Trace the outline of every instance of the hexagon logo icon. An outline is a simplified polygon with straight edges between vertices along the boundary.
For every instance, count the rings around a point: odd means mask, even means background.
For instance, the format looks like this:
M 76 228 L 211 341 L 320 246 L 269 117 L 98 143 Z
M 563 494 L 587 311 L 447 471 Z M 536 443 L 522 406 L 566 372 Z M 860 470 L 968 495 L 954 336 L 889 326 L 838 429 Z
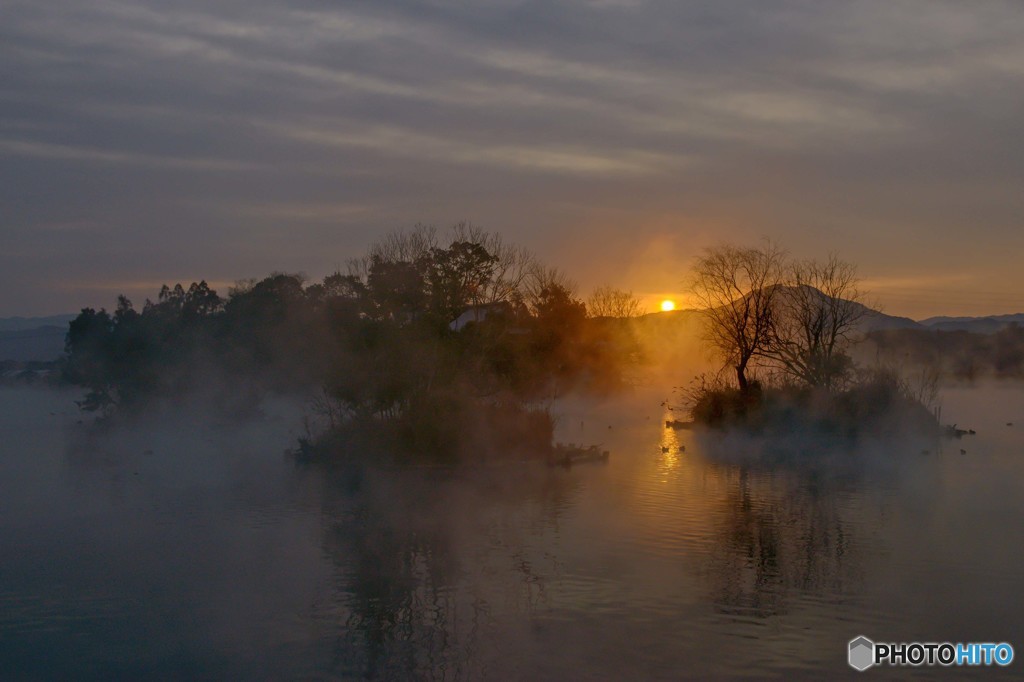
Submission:
M 863 636 L 860 636 L 850 641 L 848 647 L 848 661 L 850 666 L 859 671 L 863 671 L 870 667 L 874 664 L 874 643 L 870 640 Z

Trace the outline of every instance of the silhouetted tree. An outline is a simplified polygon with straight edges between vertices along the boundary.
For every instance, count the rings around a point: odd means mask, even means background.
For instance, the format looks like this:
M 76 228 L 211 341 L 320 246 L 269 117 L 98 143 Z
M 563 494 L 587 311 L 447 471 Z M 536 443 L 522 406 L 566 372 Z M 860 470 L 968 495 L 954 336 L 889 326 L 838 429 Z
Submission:
M 523 248 L 507 244 L 499 234 L 487 232 L 468 223 L 459 223 L 453 227 L 451 233 L 453 242 L 467 242 L 479 245 L 491 255 L 494 259 L 491 275 L 477 293 L 477 302 L 485 304 L 504 302 L 517 305 L 517 300 L 522 300 L 524 284 L 531 273 L 536 271 L 538 266 L 532 254 Z
M 408 261 L 389 261 L 374 255 L 367 278 L 367 288 L 377 316 L 401 322 L 407 322 L 426 310 L 427 294 L 422 258 L 419 263 Z
M 445 249 L 434 248 L 421 259 L 429 286 L 432 308 L 446 324 L 457 317 L 469 306 L 481 303 L 485 288 L 494 275 L 498 257 L 489 253 L 481 244 L 468 241 L 456 241 Z
M 223 300 L 217 295 L 216 291 L 210 289 L 205 280 L 198 283 L 193 282 L 184 295 L 181 308 L 182 314 L 187 317 L 204 317 L 212 315 L 221 311 L 224 304 Z
M 114 321 L 108 313 L 102 309 L 98 312 L 91 308 L 86 308 L 70 323 L 65 343 L 66 361 L 64 372 L 68 380 L 87 389 L 87 393 L 79 405 L 84 409 L 105 411 L 115 404 L 111 362 Z
M 69 327 L 65 378 L 89 389 L 83 407 L 104 410 L 142 407 L 148 398 L 182 391 L 217 372 L 257 388 L 288 391 L 318 389 L 317 411 L 328 416 L 337 434 L 387 424 L 383 431 L 414 452 L 453 453 L 469 442 L 478 449 L 497 443 L 536 452 L 551 440 L 550 416 L 532 410 L 528 403 L 555 387 L 616 376 L 617 368 L 636 353 L 615 319 L 588 320 L 585 304 L 576 297 L 574 285 L 558 270 L 539 266 L 527 252 L 504 244 L 500 238 L 468 225 L 459 225 L 443 243 L 433 228 L 423 226 L 386 236 L 346 269 L 307 286 L 304 276 L 282 273 L 235 283 L 225 301 L 204 281 L 161 287 L 155 301 L 148 300 L 140 313 L 122 295 L 113 314 L 86 309 Z M 250 406 L 249 391 L 231 382 L 217 392 L 229 405 Z M 470 305 L 486 310 L 474 324 L 455 330 L 449 324 Z
M 860 300 L 864 297 L 859 290 L 855 266 L 831 255 L 826 262 L 802 261 L 789 265 L 788 280 L 775 297 L 776 308 L 772 320 L 772 336 L 767 353 L 786 374 L 811 386 L 829 389 L 837 387 L 851 373 L 853 362 L 847 352 L 859 323 L 869 310 Z
M 734 368 L 740 390 L 746 394 L 749 387 L 746 373 L 752 358 L 767 355 L 774 337 L 773 330 L 776 298 L 783 271 L 783 253 L 769 241 L 763 248 L 744 248 L 726 244 L 707 249 L 695 265 L 691 289 L 702 308 L 707 339 L 726 362 Z
M 643 306 L 631 291 L 626 291 L 607 286 L 603 286 L 596 289 L 586 303 L 588 313 L 594 317 L 633 318 L 644 314 Z
M 533 351 L 545 371 L 553 372 L 559 376 L 568 376 L 574 374 L 578 366 L 580 357 L 578 345 L 586 318 L 586 308 L 584 303 L 576 298 L 569 287 L 556 281 L 551 281 L 538 292 L 533 303 L 534 321 Z
M 996 333 L 992 340 L 993 345 L 992 360 L 996 375 L 1000 377 L 1019 377 L 1024 375 L 1024 330 L 1016 323 L 1012 323 L 1005 328 Z

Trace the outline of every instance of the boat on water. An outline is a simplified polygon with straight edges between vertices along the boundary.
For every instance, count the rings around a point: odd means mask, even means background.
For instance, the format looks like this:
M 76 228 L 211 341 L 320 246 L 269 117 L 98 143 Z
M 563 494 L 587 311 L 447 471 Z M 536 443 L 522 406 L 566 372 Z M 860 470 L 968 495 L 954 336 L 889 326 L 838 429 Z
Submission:
M 604 462 L 608 460 L 610 455 L 609 451 L 601 449 L 599 445 L 581 446 L 572 443 L 568 444 L 554 444 L 549 460 L 550 466 L 563 466 L 567 467 L 577 464 Z
M 678 430 L 683 429 L 688 430 L 693 428 L 696 422 L 690 421 L 683 421 L 678 419 L 676 420 L 665 420 L 665 428 L 670 428 Z

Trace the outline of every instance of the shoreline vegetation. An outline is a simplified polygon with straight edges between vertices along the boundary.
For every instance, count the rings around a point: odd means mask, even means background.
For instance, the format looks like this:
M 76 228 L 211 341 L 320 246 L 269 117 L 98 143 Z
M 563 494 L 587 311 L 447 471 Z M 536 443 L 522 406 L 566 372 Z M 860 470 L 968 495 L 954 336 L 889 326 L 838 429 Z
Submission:
M 389 235 L 342 269 L 312 284 L 301 275 L 276 273 L 261 280 L 238 282 L 224 299 L 204 282 L 163 288 L 139 309 L 121 295 L 113 313 L 87 308 L 69 324 L 64 358 L 57 364 L 60 381 L 85 389 L 79 406 L 102 421 L 128 417 L 165 397 L 182 395 L 199 387 L 213 392 L 212 408 L 244 417 L 267 392 L 315 397 L 295 454 L 299 460 L 324 462 L 361 457 L 387 457 L 396 462 L 472 463 L 516 459 L 561 461 L 601 459 L 583 445 L 573 448 L 554 443 L 556 399 L 571 392 L 613 395 L 627 390 L 656 365 L 640 340 L 644 311 L 633 293 L 603 286 L 585 301 L 570 278 L 496 235 L 462 223 L 443 233 L 427 225 Z M 866 338 L 859 323 L 874 312 L 859 289 L 855 268 L 831 255 L 825 262 L 789 260 L 773 243 L 755 249 L 724 245 L 705 250 L 694 267 L 689 290 L 700 304 L 704 347 L 720 360 L 723 372 L 699 377 L 680 397 L 693 419 L 678 426 L 741 430 L 771 436 L 800 428 L 849 439 L 864 433 L 883 434 L 911 428 L 925 433 L 940 432 L 936 371 L 910 380 L 891 366 L 857 364 L 851 351 Z
M 557 269 L 543 265 L 529 253 L 471 225 L 457 225 L 443 235 L 426 225 L 390 235 L 320 282 L 308 283 L 299 275 L 276 273 L 262 280 L 238 283 L 223 299 L 204 282 L 166 287 L 139 310 L 122 295 L 113 313 L 86 309 L 70 323 L 62 379 L 87 390 L 80 407 L 105 419 L 142 410 L 156 398 L 184 393 L 197 386 L 215 387 L 223 402 L 241 411 L 263 391 L 313 396 L 307 430 L 297 450 L 303 459 L 322 460 L 368 452 L 402 461 L 477 461 L 495 458 L 549 458 L 554 450 L 552 401 L 568 392 L 613 393 L 628 385 L 632 370 L 642 362 L 633 323 L 641 308 L 631 293 L 603 287 L 586 302 L 577 295 L 575 283 Z
M 782 437 L 797 431 L 824 438 L 854 441 L 864 437 L 890 437 L 916 434 L 925 437 L 933 437 L 945 432 L 940 425 L 938 409 L 934 402 L 922 397 L 895 370 L 877 369 L 867 373 L 843 388 L 829 391 L 818 388 L 793 384 L 764 387 L 755 381 L 746 393 L 731 387 L 702 387 L 690 395 L 693 424 L 720 430 L 741 428 L 755 435 Z

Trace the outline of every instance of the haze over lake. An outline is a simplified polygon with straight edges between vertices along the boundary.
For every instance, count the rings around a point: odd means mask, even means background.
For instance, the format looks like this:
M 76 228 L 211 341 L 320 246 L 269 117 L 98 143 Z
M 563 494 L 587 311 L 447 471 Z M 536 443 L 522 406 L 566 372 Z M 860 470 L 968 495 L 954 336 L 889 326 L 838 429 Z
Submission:
M 846 664 L 846 642 L 861 633 L 878 641 L 1020 641 L 1024 632 L 1024 589 L 1019 580 L 1024 540 L 1024 501 L 1019 493 L 1024 464 L 1024 392 L 1014 383 L 943 389 L 944 418 L 979 432 L 964 439 L 867 445 L 862 451 L 761 459 L 752 444 L 664 428 L 661 394 L 653 389 L 608 401 L 565 401 L 557 411 L 559 439 L 602 443 L 614 452 L 608 464 L 551 469 L 542 465 L 349 471 L 299 467 L 283 453 L 302 430 L 298 406 L 267 401 L 262 418 L 239 424 L 221 424 L 168 410 L 104 434 L 84 430 L 70 391 L 0 388 L 0 666 L 6 679 L 296 679 L 390 678 L 395 679 L 620 679 L 743 676 L 818 679 L 857 675 Z M 955 670 L 956 677 L 991 674 L 985 668 Z M 896 671 L 905 675 L 953 672 L 925 669 Z M 1021 677 L 1016 663 L 1001 677 Z
M 1024 652 L 1024 197 L 1024 13 L 1015 1 L 889 0 L 378 0 L 368 3 L 309 0 L 5 0 L 0 19 L 0 680 L 469 680 L 826 679 L 886 677 L 1024 678 L 1013 651 Z M 972 651 L 997 664 L 943 668 Z

